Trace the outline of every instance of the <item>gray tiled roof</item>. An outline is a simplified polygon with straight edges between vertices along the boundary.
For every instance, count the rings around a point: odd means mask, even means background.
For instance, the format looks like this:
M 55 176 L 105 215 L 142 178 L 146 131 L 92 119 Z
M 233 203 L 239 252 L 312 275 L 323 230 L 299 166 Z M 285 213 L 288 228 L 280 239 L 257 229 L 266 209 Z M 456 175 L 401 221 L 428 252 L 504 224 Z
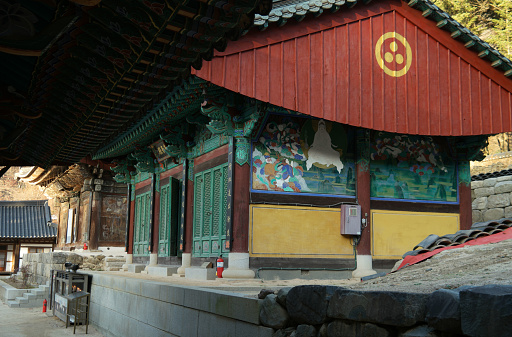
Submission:
M 50 209 L 45 200 L 40 201 L 0 201 L 0 239 L 7 239 L 11 238 L 16 239 L 20 238 L 29 239 L 52 238 L 57 236 L 57 229 L 49 226 L 47 222 L 51 221 L 51 216 Z

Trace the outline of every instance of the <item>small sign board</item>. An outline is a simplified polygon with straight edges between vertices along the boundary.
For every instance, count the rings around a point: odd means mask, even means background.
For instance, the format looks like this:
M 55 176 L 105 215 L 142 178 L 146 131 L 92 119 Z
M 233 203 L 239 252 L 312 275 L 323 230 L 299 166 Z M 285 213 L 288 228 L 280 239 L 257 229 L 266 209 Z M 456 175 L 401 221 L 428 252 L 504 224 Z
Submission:
M 55 295 L 55 299 L 54 314 L 62 320 L 65 321 L 66 319 L 68 303 L 68 299 L 61 295 L 57 293 Z
M 161 163 L 167 159 L 171 156 L 165 152 L 166 145 L 164 141 L 161 139 L 148 146 L 152 149 L 152 150 L 158 162 Z

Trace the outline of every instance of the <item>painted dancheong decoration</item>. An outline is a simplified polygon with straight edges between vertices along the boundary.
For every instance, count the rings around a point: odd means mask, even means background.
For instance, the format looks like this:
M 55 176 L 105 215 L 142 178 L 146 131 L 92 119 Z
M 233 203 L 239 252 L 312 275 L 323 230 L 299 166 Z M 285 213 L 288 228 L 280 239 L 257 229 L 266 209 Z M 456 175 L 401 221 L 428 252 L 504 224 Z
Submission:
M 457 202 L 457 176 L 456 165 L 443 153 L 442 148 L 432 137 L 424 136 L 400 135 L 379 132 L 374 135 L 371 144 L 371 162 L 370 166 L 371 184 L 371 197 L 402 199 Z
M 347 131 L 342 125 L 323 120 L 292 118 L 285 116 L 271 115 L 264 125 L 263 130 L 254 144 L 252 161 L 253 167 L 253 189 L 281 192 L 327 194 L 348 195 L 355 195 L 355 166 L 352 153 L 347 153 L 348 143 Z

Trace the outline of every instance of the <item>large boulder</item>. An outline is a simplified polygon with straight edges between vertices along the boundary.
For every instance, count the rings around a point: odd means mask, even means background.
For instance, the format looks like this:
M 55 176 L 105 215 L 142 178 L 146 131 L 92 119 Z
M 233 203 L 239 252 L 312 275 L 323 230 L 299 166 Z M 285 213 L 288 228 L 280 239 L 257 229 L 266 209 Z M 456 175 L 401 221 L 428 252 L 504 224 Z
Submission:
M 289 320 L 289 316 L 286 310 L 281 306 L 277 303 L 275 294 L 268 294 L 262 302 L 259 316 L 261 324 L 268 327 L 275 329 L 281 329 L 287 326 Z
M 441 289 L 432 293 L 427 303 L 427 307 L 426 320 L 428 325 L 438 330 L 458 334 L 462 334 L 460 316 L 459 291 L 455 290 Z
M 437 337 L 439 336 L 436 332 L 434 328 L 430 327 L 427 325 L 421 325 L 419 326 L 418 326 L 408 330 L 400 335 L 400 337 Z
M 286 288 L 281 288 L 277 293 L 277 302 L 281 305 L 286 308 L 286 298 L 289 292 L 292 288 L 293 287 L 284 287 Z
M 461 325 L 463 334 L 468 336 L 491 337 L 501 337 L 510 336 L 512 331 L 512 286 L 508 285 L 484 285 L 486 286 L 474 287 L 460 292 Z
M 389 332 L 385 329 L 374 324 L 370 323 L 350 323 L 342 321 L 337 320 L 328 324 L 327 329 L 327 336 L 330 337 L 389 337 Z
M 298 325 L 297 328 L 295 332 L 295 337 L 317 337 L 317 332 L 314 326 L 310 325 L 300 324 L 302 325 Z
M 425 321 L 426 305 L 429 295 L 412 293 L 368 291 L 368 292 L 348 290 L 348 289 L 339 288 L 333 296 L 330 302 L 327 313 L 329 317 L 362 322 L 368 322 L 380 324 L 404 327 L 415 325 L 416 323 Z
M 305 324 L 316 325 L 324 323 L 327 316 L 327 310 L 330 299 L 338 287 L 332 286 L 325 286 L 316 285 L 312 286 L 298 286 L 291 289 L 286 298 L 286 307 L 291 318 L 295 321 Z

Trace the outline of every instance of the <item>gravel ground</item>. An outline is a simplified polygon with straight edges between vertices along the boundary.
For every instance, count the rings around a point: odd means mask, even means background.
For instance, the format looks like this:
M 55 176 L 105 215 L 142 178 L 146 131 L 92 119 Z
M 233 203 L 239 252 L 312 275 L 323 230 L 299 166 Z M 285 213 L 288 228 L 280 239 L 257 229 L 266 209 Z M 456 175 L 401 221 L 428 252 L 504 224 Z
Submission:
M 383 277 L 347 286 L 350 288 L 362 290 L 391 290 L 395 291 L 428 293 L 442 288 L 451 289 L 464 285 L 473 285 L 477 286 L 491 284 L 512 285 L 512 239 L 501 242 L 477 246 L 467 246 L 456 249 L 447 250 L 433 256 L 429 259 L 387 275 Z

